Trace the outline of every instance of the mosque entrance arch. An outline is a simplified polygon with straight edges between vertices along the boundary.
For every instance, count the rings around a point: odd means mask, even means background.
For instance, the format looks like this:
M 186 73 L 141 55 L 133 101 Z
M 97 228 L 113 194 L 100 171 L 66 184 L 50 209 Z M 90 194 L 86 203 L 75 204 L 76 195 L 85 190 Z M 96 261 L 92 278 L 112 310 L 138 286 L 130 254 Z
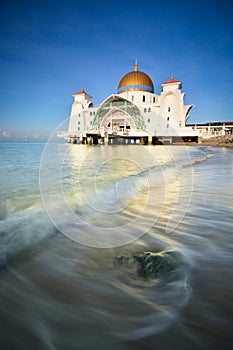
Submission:
M 127 113 L 117 108 L 113 108 L 113 109 L 109 111 L 103 119 L 100 127 L 101 131 L 107 131 L 109 135 L 110 134 L 128 134 L 131 130 L 131 132 L 135 132 L 137 130 L 136 125 L 132 117 Z
M 115 134 L 129 134 L 130 132 L 134 132 L 145 129 L 145 124 L 144 119 L 139 110 L 134 104 L 127 100 L 123 98 L 116 95 L 112 95 L 106 100 L 103 103 L 98 110 L 96 114 L 95 118 L 93 122 L 93 127 L 102 133 Z

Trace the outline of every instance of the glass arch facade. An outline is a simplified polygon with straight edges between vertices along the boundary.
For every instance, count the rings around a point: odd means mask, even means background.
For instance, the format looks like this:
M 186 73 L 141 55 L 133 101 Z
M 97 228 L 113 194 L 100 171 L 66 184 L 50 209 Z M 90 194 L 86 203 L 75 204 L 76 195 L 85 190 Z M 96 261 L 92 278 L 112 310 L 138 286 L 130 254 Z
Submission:
M 93 123 L 93 127 L 100 129 L 101 126 L 103 121 L 107 115 L 112 111 L 110 110 L 115 110 L 117 109 L 122 112 L 131 117 L 136 125 L 136 129 L 138 130 L 142 130 L 146 128 L 144 118 L 141 114 L 139 108 L 136 106 L 131 102 L 127 100 L 117 96 L 112 96 L 104 102 L 97 112 L 94 119 Z

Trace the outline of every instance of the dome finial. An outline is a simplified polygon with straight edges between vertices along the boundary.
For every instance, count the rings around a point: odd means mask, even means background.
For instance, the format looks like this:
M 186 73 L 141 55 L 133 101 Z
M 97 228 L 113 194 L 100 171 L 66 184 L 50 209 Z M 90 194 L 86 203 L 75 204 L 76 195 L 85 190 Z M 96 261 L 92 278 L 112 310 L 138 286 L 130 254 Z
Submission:
M 138 64 L 137 59 L 136 59 L 134 67 L 134 71 L 138 71 Z

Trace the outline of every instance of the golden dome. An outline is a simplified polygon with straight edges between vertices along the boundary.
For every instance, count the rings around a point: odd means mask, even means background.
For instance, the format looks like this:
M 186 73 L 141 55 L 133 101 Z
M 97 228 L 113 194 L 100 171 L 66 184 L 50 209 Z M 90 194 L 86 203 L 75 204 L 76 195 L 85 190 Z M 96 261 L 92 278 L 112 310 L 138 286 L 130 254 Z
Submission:
M 154 92 L 154 88 L 153 83 L 151 79 L 146 73 L 139 71 L 138 72 L 138 67 L 137 60 L 134 66 L 134 71 L 132 71 L 126 74 L 121 80 L 118 86 L 118 93 L 121 93 L 129 91 L 144 91 L 153 93 Z

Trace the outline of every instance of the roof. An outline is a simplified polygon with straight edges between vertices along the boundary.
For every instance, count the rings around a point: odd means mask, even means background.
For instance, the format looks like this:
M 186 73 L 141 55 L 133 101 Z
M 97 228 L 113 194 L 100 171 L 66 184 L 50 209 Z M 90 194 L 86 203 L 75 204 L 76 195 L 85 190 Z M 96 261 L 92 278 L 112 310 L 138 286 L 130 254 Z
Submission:
M 175 80 L 173 75 L 172 74 L 170 78 L 167 82 L 161 83 L 164 84 L 179 83 L 181 83 L 181 81 L 179 81 Z
M 72 94 L 72 96 L 79 95 L 86 95 L 90 97 L 93 97 L 89 95 L 85 92 L 84 88 L 82 88 L 79 92 Z
M 202 123 L 186 124 L 186 126 L 210 126 L 208 125 L 213 126 L 233 125 L 233 120 L 232 122 L 228 121 L 227 122 L 222 121 L 220 122 L 212 122 Z

